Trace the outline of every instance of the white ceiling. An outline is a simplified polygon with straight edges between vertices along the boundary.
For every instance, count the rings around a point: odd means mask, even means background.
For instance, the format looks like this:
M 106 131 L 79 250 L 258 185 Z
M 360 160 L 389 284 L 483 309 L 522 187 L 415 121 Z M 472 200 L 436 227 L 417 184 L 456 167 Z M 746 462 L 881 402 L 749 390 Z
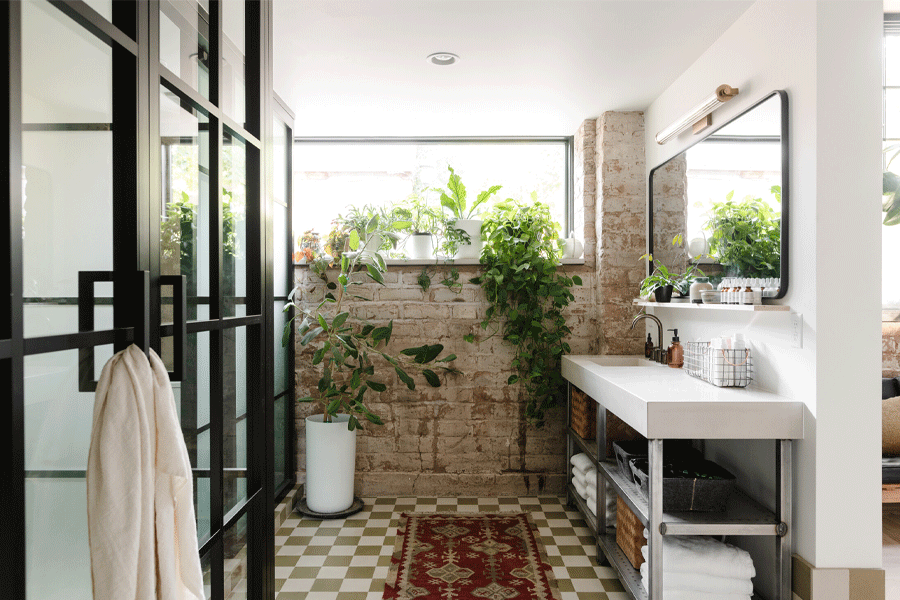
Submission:
M 419 136 L 572 135 L 583 120 L 606 110 L 643 110 L 684 71 L 753 3 L 730 1 L 547 0 L 543 1 L 491 0 L 274 0 L 274 51 L 275 89 L 296 114 L 295 133 L 300 136 Z M 425 56 L 438 51 L 457 53 L 462 59 L 450 67 L 433 66 Z

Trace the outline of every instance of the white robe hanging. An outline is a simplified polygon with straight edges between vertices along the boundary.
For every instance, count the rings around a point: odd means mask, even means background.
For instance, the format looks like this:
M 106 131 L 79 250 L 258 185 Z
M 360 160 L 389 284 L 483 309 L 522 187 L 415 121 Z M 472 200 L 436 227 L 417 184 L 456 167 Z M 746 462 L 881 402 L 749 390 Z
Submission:
M 104 367 L 97 387 L 87 471 L 88 523 L 94 600 L 204 600 L 203 581 L 199 558 L 193 503 L 192 474 L 168 375 L 159 357 L 151 349 L 149 359 L 137 346 L 133 345 L 112 358 Z

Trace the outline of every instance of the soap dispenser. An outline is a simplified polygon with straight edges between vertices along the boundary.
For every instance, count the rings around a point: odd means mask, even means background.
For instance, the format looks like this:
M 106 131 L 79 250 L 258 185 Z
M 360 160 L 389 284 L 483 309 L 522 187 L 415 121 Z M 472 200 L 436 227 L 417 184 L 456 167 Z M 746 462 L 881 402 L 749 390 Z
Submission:
M 667 331 L 673 331 L 672 343 L 668 349 L 668 366 L 672 368 L 682 368 L 684 361 L 684 349 L 680 342 L 678 335 L 678 329 L 670 329 Z
M 654 346 L 650 332 L 647 335 L 647 341 L 645 345 L 645 357 L 650 358 L 652 355 L 654 348 Z

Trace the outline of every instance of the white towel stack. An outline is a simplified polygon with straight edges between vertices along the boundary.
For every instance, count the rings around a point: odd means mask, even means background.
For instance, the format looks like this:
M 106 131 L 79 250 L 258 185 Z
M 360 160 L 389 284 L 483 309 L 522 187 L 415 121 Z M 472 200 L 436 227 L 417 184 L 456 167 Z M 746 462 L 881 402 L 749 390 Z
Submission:
M 572 468 L 572 482 L 576 491 L 585 501 L 591 513 L 596 517 L 597 495 L 597 470 L 590 458 L 586 454 L 582 453 L 573 456 L 571 460 Z M 616 496 L 608 485 L 606 495 L 606 516 L 607 526 L 614 527 L 616 523 Z
M 663 589 L 666 600 L 750 600 L 753 592 L 752 579 L 756 574 L 752 559 L 746 551 L 706 536 L 665 536 L 663 540 Z M 645 562 L 640 569 L 644 589 L 648 591 L 649 563 Z M 644 545 L 641 550 L 644 559 L 648 560 L 648 546 Z M 645 538 L 649 535 L 645 528 L 644 533 Z

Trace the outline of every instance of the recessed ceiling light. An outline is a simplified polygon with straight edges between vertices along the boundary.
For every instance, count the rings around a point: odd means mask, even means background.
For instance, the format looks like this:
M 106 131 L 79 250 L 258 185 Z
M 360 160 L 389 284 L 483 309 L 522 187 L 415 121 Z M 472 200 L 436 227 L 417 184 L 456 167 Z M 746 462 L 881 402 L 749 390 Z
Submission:
M 441 66 L 448 66 L 453 64 L 459 60 L 459 58 L 456 54 L 445 52 L 438 52 L 432 54 L 427 57 L 427 60 L 433 64 Z

